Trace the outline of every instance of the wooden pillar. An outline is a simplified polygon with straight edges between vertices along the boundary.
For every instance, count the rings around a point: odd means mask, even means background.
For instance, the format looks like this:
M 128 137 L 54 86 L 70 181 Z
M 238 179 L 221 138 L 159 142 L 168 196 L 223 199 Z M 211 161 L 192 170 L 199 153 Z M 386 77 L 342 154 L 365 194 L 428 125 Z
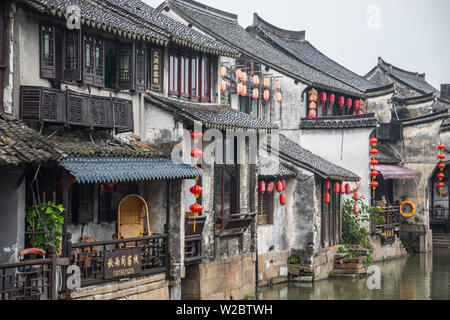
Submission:
M 56 300 L 57 295 L 56 292 L 56 279 L 57 259 L 57 255 L 56 248 L 51 246 L 48 250 L 48 255 L 51 260 L 50 276 L 49 283 L 49 299 L 52 300 Z

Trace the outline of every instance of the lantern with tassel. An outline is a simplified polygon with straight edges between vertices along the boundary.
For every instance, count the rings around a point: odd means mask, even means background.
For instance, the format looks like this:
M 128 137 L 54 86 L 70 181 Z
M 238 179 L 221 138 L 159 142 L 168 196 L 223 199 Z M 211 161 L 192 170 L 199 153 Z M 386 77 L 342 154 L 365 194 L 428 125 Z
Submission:
M 326 191 L 330 190 L 331 186 L 331 182 L 329 180 L 325 180 L 324 183 L 324 188 Z
M 338 99 L 338 104 L 340 108 L 340 114 L 342 114 L 343 107 L 345 103 L 345 98 L 342 96 L 341 95 Z
M 276 189 L 278 193 L 281 193 L 283 190 L 282 182 L 280 181 L 279 180 L 276 184 Z
M 268 101 L 270 98 L 270 94 L 269 90 L 264 90 L 264 101 Z
M 329 204 L 331 200 L 331 197 L 329 193 L 324 193 L 324 198 L 323 196 L 324 202 L 325 204 Z
M 439 165 L 438 163 L 438 168 L 440 169 L 440 173 L 437 176 L 440 182 L 437 185 L 441 198 L 442 196 L 442 191 L 445 185 L 442 181 L 445 177 L 444 170 L 446 167 L 445 163 L 444 165 L 444 161 L 446 158 L 445 154 L 443 154 L 443 153 L 446 147 L 442 144 L 441 143 L 438 147 L 438 151 L 439 149 L 441 153 L 439 154 L 438 158 L 440 161 Z
M 271 182 L 267 184 L 266 188 L 266 192 L 270 194 L 271 193 L 273 192 L 274 188 L 274 182 Z
M 224 78 L 227 76 L 227 68 L 224 66 L 223 65 L 220 69 L 220 75 L 223 79 Z
M 236 77 L 238 81 L 241 81 L 242 79 L 242 74 L 243 74 L 241 69 L 236 69 Z
M 286 180 L 282 180 L 281 183 L 282 183 L 282 187 L 283 191 L 286 190 Z
M 358 201 L 359 201 L 359 193 L 358 192 L 354 192 L 353 196 L 353 200 Z
M 246 72 L 242 72 L 242 77 L 241 81 L 244 83 L 246 83 L 248 79 L 247 73 Z
M 270 79 L 266 78 L 265 77 L 263 81 L 264 87 L 265 89 L 266 87 L 266 89 L 270 87 Z
M 202 206 L 196 203 L 190 206 L 190 211 L 194 213 L 198 213 L 202 212 Z
M 345 194 L 346 192 L 344 183 L 342 182 L 340 186 L 340 190 L 341 194 Z
M 353 211 L 355 215 L 358 215 L 359 213 L 359 208 L 358 204 L 355 204 L 353 207 Z
M 195 162 L 198 162 L 201 157 L 203 156 L 203 152 L 202 151 L 198 149 L 195 149 L 191 151 L 191 157 L 194 158 Z
M 335 96 L 334 94 L 330 94 L 329 99 L 331 115 L 333 115 L 333 108 L 335 101 Z
M 373 191 L 373 197 L 375 200 L 375 191 L 378 186 L 379 186 L 378 182 L 374 181 L 372 181 L 370 185 L 372 187 Z
M 318 100 L 318 94 L 317 90 L 313 89 L 308 92 L 309 102 L 317 102 Z
M 312 110 L 309 110 L 308 118 L 311 120 L 315 120 L 317 116 L 316 110 L 310 109 Z
M 347 195 L 351 193 L 351 188 L 350 184 L 347 183 L 345 186 L 345 192 Z
M 199 198 L 199 197 L 203 192 L 203 191 L 202 187 L 201 187 L 197 185 L 196 185 L 194 186 L 190 189 L 190 191 L 193 195 L 194 193 L 195 198 Z
M 280 80 L 276 80 L 275 83 L 275 89 L 278 91 L 282 90 L 281 89 L 281 85 Z
M 336 194 L 340 193 L 340 185 L 339 183 L 335 183 L 333 187 L 333 191 L 335 195 Z
M 237 92 L 240 96 L 242 94 L 244 85 L 242 83 L 238 83 L 237 88 Z
M 257 88 L 255 88 L 254 90 L 253 88 L 252 97 L 255 101 L 256 100 L 259 98 L 259 92 Z
M 254 86 L 259 86 L 260 82 L 259 76 L 258 75 L 254 75 L 253 78 L 253 82 Z
M 221 80 L 220 85 L 220 90 L 221 92 L 225 92 L 227 88 L 227 86 L 225 81 Z
M 352 99 L 348 98 L 346 101 L 347 115 L 349 115 L 351 107 L 352 107 Z
M 266 191 L 266 185 L 264 181 L 261 181 L 259 184 L 259 192 L 261 193 L 265 193 Z
M 287 205 L 286 204 L 286 196 L 285 194 L 281 194 L 280 197 L 280 204 L 283 206 Z
M 281 92 L 277 92 L 276 97 L 276 99 L 277 103 L 281 103 L 282 101 L 282 96 Z

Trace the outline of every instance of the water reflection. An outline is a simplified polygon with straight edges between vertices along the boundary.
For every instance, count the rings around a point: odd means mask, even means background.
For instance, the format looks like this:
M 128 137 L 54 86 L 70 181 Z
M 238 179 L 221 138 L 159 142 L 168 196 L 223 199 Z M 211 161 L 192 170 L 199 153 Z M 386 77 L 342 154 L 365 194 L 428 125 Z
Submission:
M 370 290 L 367 286 L 367 278 L 355 280 L 341 280 L 337 279 L 320 281 L 315 283 L 293 283 L 277 285 L 260 289 L 259 298 L 265 300 L 429 300 L 450 300 L 450 249 L 435 249 L 433 253 L 410 255 L 406 258 L 377 263 L 381 270 L 381 290 Z

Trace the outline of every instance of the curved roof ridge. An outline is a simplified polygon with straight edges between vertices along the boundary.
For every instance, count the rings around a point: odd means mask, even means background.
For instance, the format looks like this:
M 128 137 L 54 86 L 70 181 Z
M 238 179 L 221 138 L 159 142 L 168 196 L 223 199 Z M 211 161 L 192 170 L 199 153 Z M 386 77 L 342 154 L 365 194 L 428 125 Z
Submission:
M 426 80 L 425 79 L 426 73 L 420 73 L 406 70 L 393 65 L 392 64 L 387 62 L 380 57 L 378 59 L 378 64 L 382 67 L 387 68 L 389 72 L 396 74 L 399 74 L 403 76 L 407 77 L 411 79 L 425 82 Z
M 208 14 L 210 14 L 220 18 L 222 18 L 233 21 L 237 23 L 238 17 L 238 15 L 217 9 L 198 2 L 193 0 L 167 0 L 168 3 L 173 2 L 178 2 L 184 5 L 195 8 L 195 9 L 200 10 Z
M 278 27 L 270 23 L 263 19 L 255 12 L 254 14 L 253 12 L 253 26 L 257 26 L 264 29 L 268 31 L 276 34 L 281 37 L 291 41 L 304 41 L 305 39 L 305 35 L 306 31 L 305 30 L 301 31 L 296 31 L 284 29 Z

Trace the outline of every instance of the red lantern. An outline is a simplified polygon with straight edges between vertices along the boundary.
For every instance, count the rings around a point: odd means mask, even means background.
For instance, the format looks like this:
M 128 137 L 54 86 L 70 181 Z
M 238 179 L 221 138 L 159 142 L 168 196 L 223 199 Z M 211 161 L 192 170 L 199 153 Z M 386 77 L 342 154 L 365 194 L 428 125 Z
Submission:
M 330 94 L 329 98 L 329 102 L 332 104 L 335 103 L 335 95 L 334 94 Z
M 370 184 L 373 189 L 375 189 L 379 186 L 378 182 L 374 181 L 372 182 L 370 183 L 372 184 Z
M 309 105 L 309 109 L 312 110 L 316 110 L 317 108 L 317 104 L 315 102 L 311 102 Z
M 335 183 L 333 187 L 333 192 L 336 194 L 340 193 L 340 185 L 339 183 Z
M 359 100 L 355 100 L 353 104 L 353 106 L 355 110 L 359 110 L 360 106 L 360 104 Z
M 374 148 L 378 142 L 378 139 L 376 138 L 371 138 L 373 139 L 369 139 L 371 140 L 369 141 L 372 146 L 373 144 Z
M 370 164 L 374 167 L 378 165 L 380 163 L 376 160 L 374 159 L 370 161 Z
M 286 182 L 287 181 L 283 180 L 280 182 L 282 183 L 282 187 L 283 191 L 286 190 Z
M 254 75 L 253 78 L 253 82 L 254 86 L 259 86 L 260 82 L 259 76 L 258 75 Z
M 247 74 L 248 73 L 244 72 L 242 74 L 242 82 L 245 83 L 246 83 L 248 79 Z
M 274 189 L 274 182 L 271 182 L 267 184 L 266 188 L 266 192 L 268 193 L 272 193 Z
M 346 101 L 346 107 L 350 108 L 352 105 L 352 99 L 348 98 Z
M 268 101 L 270 97 L 270 93 L 269 90 L 265 90 L 264 93 L 264 100 L 267 101 Z
M 203 191 L 202 187 L 201 187 L 197 185 L 195 187 L 194 185 L 191 189 L 190 187 L 190 192 L 195 195 L 199 195 L 203 193 Z
M 227 88 L 226 82 L 222 80 L 220 83 L 220 90 L 221 92 L 225 92 Z
M 203 152 L 202 151 L 198 149 L 195 149 L 191 151 L 191 157 L 198 159 L 199 158 L 203 156 Z
M 280 197 L 280 203 L 282 206 L 286 205 L 286 196 L 285 194 L 281 194 Z
M 444 165 L 446 164 L 441 163 L 439 165 L 438 163 L 438 168 L 442 170 L 444 170 L 446 166 Z
M 445 184 L 441 182 L 437 184 L 437 186 L 439 189 L 443 189 L 445 185 Z
M 329 204 L 331 200 L 331 197 L 329 193 L 324 193 L 324 198 L 323 196 L 324 202 L 325 204 Z
M 237 80 L 241 81 L 242 79 L 242 73 L 241 69 L 236 69 L 236 76 Z
M 439 154 L 438 158 L 442 161 L 447 157 L 443 154 Z
M 355 204 L 353 208 L 353 211 L 355 215 L 358 215 L 359 213 L 359 208 L 358 204 Z
M 327 94 L 324 92 L 323 91 L 320 95 L 320 102 L 322 102 L 322 103 L 326 102 L 327 98 Z
M 196 204 L 191 205 L 190 207 L 190 211 L 195 213 L 199 213 L 202 212 L 202 206 L 196 203 Z
M 331 182 L 329 180 L 325 180 L 324 183 L 324 189 L 328 191 L 329 189 L 330 191 L 331 186 Z
M 279 80 L 276 80 L 275 83 L 275 88 L 277 91 L 281 90 L 281 84 Z
M 445 174 L 441 173 L 440 173 L 436 176 L 440 179 L 444 179 L 445 178 Z
M 315 120 L 317 116 L 317 114 L 315 110 L 311 109 L 309 112 L 308 118 L 311 120 Z
M 342 96 L 341 95 L 338 99 L 338 105 L 342 107 L 343 106 L 345 102 L 345 98 Z
M 444 151 L 445 149 L 445 145 L 441 144 L 438 146 L 438 148 L 439 150 Z
M 276 97 L 276 99 L 277 103 L 281 103 L 282 101 L 282 96 L 281 92 L 277 92 Z
M 203 133 L 201 132 L 191 132 L 191 134 L 190 135 L 192 139 L 201 139 L 203 137 Z
M 241 83 L 240 82 L 237 86 L 237 92 L 240 96 L 241 95 L 243 91 L 243 86 L 245 86 Z
M 278 193 L 281 193 L 283 191 L 283 187 L 281 181 L 278 181 L 276 184 L 276 189 Z
M 223 65 L 220 69 L 220 76 L 223 78 L 225 78 L 227 74 L 227 68 L 224 66 Z
M 259 92 L 257 88 L 255 88 L 254 90 L 253 88 L 252 97 L 255 101 L 256 100 L 259 98 Z
M 374 179 L 375 178 L 379 175 L 379 172 L 375 171 L 371 171 L 371 175 Z
M 259 192 L 261 193 L 265 193 L 266 191 L 266 185 L 264 181 L 261 181 L 259 184 Z
M 340 186 L 340 190 L 341 194 L 345 194 L 345 186 L 343 182 L 342 182 Z
M 374 155 L 373 156 L 377 155 L 379 151 L 376 149 L 374 148 L 370 150 L 370 154 Z
M 359 193 L 358 192 L 354 192 L 353 197 L 353 198 L 355 201 L 359 201 Z
M 347 195 L 351 193 L 351 188 L 350 184 L 346 184 L 345 187 L 345 192 Z
M 270 79 L 264 78 L 263 83 L 264 81 L 264 86 L 265 88 L 269 88 L 270 86 Z

